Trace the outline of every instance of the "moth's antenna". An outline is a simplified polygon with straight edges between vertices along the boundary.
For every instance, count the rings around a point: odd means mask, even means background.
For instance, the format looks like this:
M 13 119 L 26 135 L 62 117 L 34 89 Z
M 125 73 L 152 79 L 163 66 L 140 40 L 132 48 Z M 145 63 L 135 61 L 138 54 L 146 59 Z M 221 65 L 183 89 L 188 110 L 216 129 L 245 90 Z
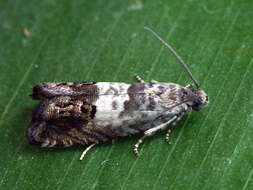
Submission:
M 185 64 L 181 58 L 180 57 L 173 49 L 171 46 L 170 46 L 163 40 L 154 32 L 149 28 L 148 27 L 144 27 L 144 29 L 148 31 L 164 45 L 177 59 L 181 64 L 184 68 L 190 77 L 193 81 L 197 88 L 198 89 L 199 89 L 199 85 L 192 75 L 189 69 Z

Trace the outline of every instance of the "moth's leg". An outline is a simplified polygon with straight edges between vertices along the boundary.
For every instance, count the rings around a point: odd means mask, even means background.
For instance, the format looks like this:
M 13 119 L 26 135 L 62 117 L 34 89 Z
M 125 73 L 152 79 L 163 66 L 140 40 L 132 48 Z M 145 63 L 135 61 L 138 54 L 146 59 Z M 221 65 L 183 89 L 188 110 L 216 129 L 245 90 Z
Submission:
M 83 159 L 86 154 L 91 148 L 97 144 L 98 143 L 94 143 L 92 144 L 85 149 L 80 157 L 80 160 L 84 160 Z
M 144 81 L 139 75 L 135 74 L 134 76 L 140 83 L 144 83 Z
M 188 85 L 183 88 L 187 89 L 193 87 L 193 84 L 188 84 Z
M 147 130 L 144 132 L 144 136 L 138 140 L 139 141 L 135 144 L 134 148 L 134 152 L 137 157 L 139 156 L 139 154 L 138 149 L 141 143 L 143 143 L 143 142 L 146 137 L 154 135 L 157 131 L 165 129 L 167 126 L 169 124 L 178 118 L 176 117 L 178 116 L 174 116 L 173 118 L 168 121 L 157 126 L 152 127 L 152 128 Z
M 144 83 L 144 81 L 139 75 L 135 74 L 134 76 L 140 83 Z M 158 83 L 158 81 L 152 79 L 151 82 L 152 83 Z
M 173 123 L 171 127 L 169 129 L 166 135 L 166 138 L 165 139 L 168 144 L 172 144 L 171 143 L 169 139 L 169 137 L 176 124 Z
M 177 123 L 183 116 L 183 115 L 179 116 L 178 116 L 174 122 L 173 122 L 171 126 L 168 130 L 167 135 L 166 133 L 166 138 L 165 139 L 168 144 L 172 144 L 171 143 L 169 139 L 169 137 L 172 131 L 175 127 Z

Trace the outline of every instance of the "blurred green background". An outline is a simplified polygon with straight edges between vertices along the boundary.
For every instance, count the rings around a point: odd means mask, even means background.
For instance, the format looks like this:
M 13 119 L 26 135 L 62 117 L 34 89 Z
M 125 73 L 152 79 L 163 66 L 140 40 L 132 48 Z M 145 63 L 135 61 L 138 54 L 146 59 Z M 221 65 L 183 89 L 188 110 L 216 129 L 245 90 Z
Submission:
M 253 189 L 253 58 L 253 5 L 251 0 L 224 0 L 220 1 L 174 0 L 169 1 L 163 0 L 131 0 L 127 1 L 121 0 L 108 1 L 96 0 L 55 0 L 33 1 L 1 0 L 0 5 L 0 141 L 0 189 L 100 189 L 136 189 L 140 190 L 181 189 L 193 190 L 200 189 Z M 210 105 L 199 112 L 193 112 L 179 122 L 171 137 L 172 145 L 165 144 L 165 131 L 146 140 L 140 150 L 140 157 L 136 158 L 132 152 L 133 146 L 141 135 L 120 139 L 97 146 L 89 152 L 83 161 L 79 162 L 79 157 L 85 147 L 62 149 L 42 149 L 28 145 L 24 133 L 34 108 L 38 102 L 31 100 L 28 96 L 35 84 L 41 82 L 68 81 L 102 81 L 135 82 L 133 76 L 136 72 L 147 81 L 153 80 L 178 83 L 184 86 L 191 82 L 183 69 L 173 56 L 155 39 L 143 29 L 144 25 L 150 27 L 169 43 L 185 61 L 200 84 L 210 97 Z M 24 29 L 29 31 L 24 35 Z

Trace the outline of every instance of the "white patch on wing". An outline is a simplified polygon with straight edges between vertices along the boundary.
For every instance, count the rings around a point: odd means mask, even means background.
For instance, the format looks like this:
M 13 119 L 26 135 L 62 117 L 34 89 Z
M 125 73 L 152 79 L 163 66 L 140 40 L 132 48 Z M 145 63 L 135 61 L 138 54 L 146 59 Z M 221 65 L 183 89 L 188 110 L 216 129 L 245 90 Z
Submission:
M 99 90 L 99 96 L 97 100 L 93 103 L 96 107 L 96 113 L 93 121 L 97 126 L 101 127 L 109 127 L 116 132 L 120 133 L 120 136 L 122 136 L 136 133 L 138 131 L 130 126 L 139 125 L 138 129 L 143 131 L 151 127 L 153 121 L 164 112 L 168 110 L 164 106 L 160 104 L 160 101 L 167 101 L 165 100 L 161 100 L 158 96 L 161 92 L 160 86 L 164 87 L 166 90 L 170 84 L 165 83 L 159 84 L 154 84 L 150 88 L 148 84 L 144 87 L 143 91 L 138 91 L 147 94 L 142 101 L 142 105 L 139 106 L 138 110 L 131 110 L 130 114 L 124 107 L 124 103 L 130 100 L 130 98 L 128 94 L 128 90 L 131 86 L 131 84 L 121 83 L 107 83 L 101 82 L 96 84 Z M 155 104 L 155 110 L 150 110 L 149 106 L 150 102 L 149 97 L 152 97 Z M 177 114 L 181 110 L 177 107 L 172 109 L 170 114 L 168 111 L 168 116 Z M 164 90 L 163 94 L 167 92 Z M 122 114 L 123 111 L 126 114 Z
M 130 84 L 122 83 L 106 83 L 102 82 L 96 84 L 99 90 L 99 97 L 96 102 L 94 102 L 95 107 L 96 105 L 96 112 L 94 120 L 97 125 L 102 126 L 108 126 L 108 125 L 113 127 L 120 126 L 123 124 L 123 120 L 120 119 L 119 116 L 122 111 L 124 111 L 124 105 L 125 101 L 129 101 L 129 97 L 127 93 L 127 91 L 130 86 Z

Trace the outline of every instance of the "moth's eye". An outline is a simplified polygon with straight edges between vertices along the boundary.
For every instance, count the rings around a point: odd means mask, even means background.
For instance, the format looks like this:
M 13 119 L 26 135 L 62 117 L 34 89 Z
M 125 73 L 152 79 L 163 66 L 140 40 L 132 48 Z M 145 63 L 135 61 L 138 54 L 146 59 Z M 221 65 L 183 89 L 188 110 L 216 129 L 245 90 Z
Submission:
M 183 91 L 183 97 L 187 97 L 188 96 L 188 92 L 187 91 Z
M 209 101 L 209 97 L 207 95 L 206 97 L 206 101 L 208 102 Z

